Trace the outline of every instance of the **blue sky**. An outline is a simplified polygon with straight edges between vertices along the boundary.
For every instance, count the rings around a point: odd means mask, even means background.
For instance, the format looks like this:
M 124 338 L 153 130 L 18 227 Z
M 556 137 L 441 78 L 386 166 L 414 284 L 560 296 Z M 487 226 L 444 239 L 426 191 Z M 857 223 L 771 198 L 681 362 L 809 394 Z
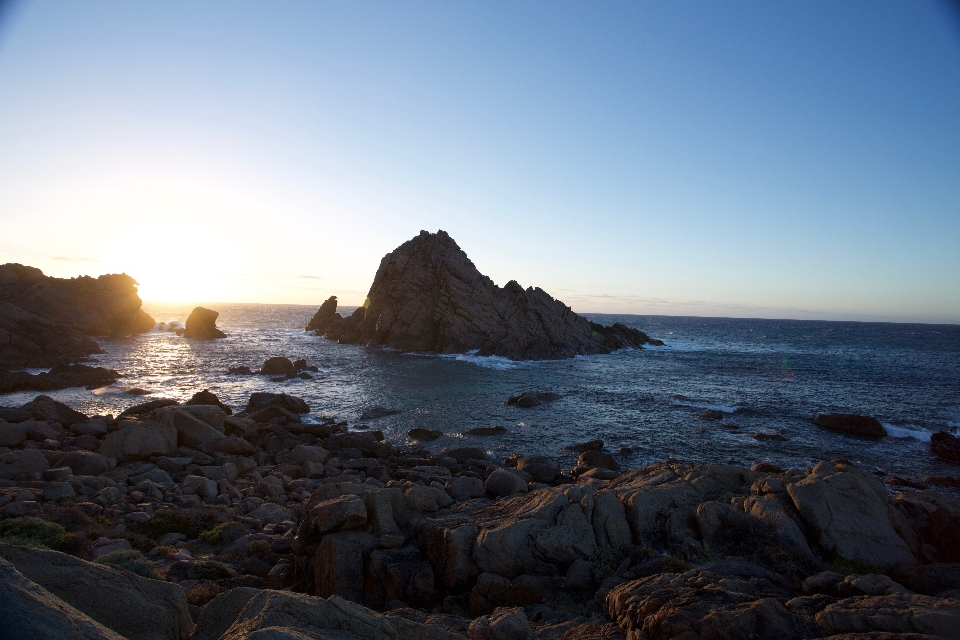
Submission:
M 960 25 L 936 2 L 617 2 L 163 3 L 22 1 L 5 13 L 0 30 L 0 261 L 23 261 L 58 277 L 126 270 L 140 281 L 144 299 L 318 303 L 333 293 L 345 304 L 361 302 L 383 254 L 423 230 L 446 229 L 493 281 L 540 286 L 580 311 L 772 317 L 960 322 Z

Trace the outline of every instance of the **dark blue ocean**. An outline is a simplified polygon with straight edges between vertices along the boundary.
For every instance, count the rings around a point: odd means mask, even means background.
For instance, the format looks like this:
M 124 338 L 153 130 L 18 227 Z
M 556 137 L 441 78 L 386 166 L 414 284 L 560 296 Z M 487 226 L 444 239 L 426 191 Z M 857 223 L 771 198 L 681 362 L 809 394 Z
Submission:
M 282 391 L 307 399 L 315 416 L 335 416 L 355 424 L 364 410 L 379 406 L 400 412 L 367 423 L 399 442 L 414 425 L 442 430 L 445 436 L 425 446 L 433 450 L 468 444 L 481 445 L 500 458 L 514 452 L 555 455 L 568 464 L 575 460 L 563 446 L 599 437 L 610 451 L 629 446 L 634 453 L 620 455 L 627 467 L 667 458 L 752 465 L 760 461 L 801 468 L 822 459 L 840 457 L 905 476 L 960 475 L 960 466 L 937 459 L 928 451 L 930 433 L 960 427 L 960 326 L 624 315 L 587 315 L 606 324 L 619 321 L 663 340 L 667 346 L 559 361 L 517 363 L 495 358 L 407 354 L 335 343 L 302 332 L 315 306 L 213 304 L 228 339 L 207 342 L 191 341 L 160 331 L 123 340 L 99 340 L 106 353 L 96 358 L 101 365 L 119 370 L 125 377 L 115 386 L 94 391 L 74 389 L 49 394 L 89 413 L 115 413 L 143 399 L 125 394 L 125 389 L 142 386 L 156 397 L 186 398 L 206 387 L 237 408 L 254 390 Z M 889 437 L 874 441 L 833 433 L 812 425 L 811 417 L 818 412 L 850 412 L 876 416 L 885 426 Z M 268 357 L 306 358 L 321 369 L 314 379 L 274 383 L 265 377 L 227 376 L 226 370 L 240 364 L 256 369 Z M 565 397 L 553 403 L 527 409 L 503 405 L 505 398 L 526 390 L 559 392 Z M 158 321 L 184 320 L 190 307 L 157 304 L 144 306 Z M 466 429 L 495 425 L 507 427 L 506 435 L 487 437 L 464 436 Z M 0 404 L 13 405 L 29 400 L 33 394 L 0 395 Z M 722 420 L 705 420 L 696 415 L 704 407 L 723 411 Z M 785 440 L 759 440 L 754 434 L 779 434 Z

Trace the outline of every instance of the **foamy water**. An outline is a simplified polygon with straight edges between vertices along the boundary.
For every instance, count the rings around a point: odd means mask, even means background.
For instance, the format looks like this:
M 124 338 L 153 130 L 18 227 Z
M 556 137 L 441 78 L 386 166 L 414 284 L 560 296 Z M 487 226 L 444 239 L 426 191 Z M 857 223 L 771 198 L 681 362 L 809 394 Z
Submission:
M 600 323 L 622 322 L 666 341 L 664 347 L 544 362 L 516 362 L 473 354 L 438 356 L 337 344 L 301 331 L 317 308 L 279 305 L 214 305 L 228 339 L 196 342 L 158 331 L 128 339 L 99 341 L 107 353 L 97 357 L 100 364 L 120 371 L 124 377 L 114 386 L 92 392 L 79 388 L 49 394 L 88 413 L 118 413 L 133 404 L 159 395 L 184 400 L 205 387 L 239 409 L 253 391 L 281 391 L 302 397 L 311 405 L 313 419 L 330 414 L 357 424 L 362 411 L 379 406 L 400 412 L 368 423 L 399 442 L 413 426 L 439 429 L 448 435 L 425 446 L 434 450 L 467 444 L 483 446 L 500 458 L 514 452 L 550 454 L 574 462 L 563 446 L 596 438 L 605 439 L 609 451 L 628 446 L 634 452 L 620 456 L 630 467 L 671 456 L 686 460 L 750 465 L 763 461 L 799 468 L 822 459 L 842 457 L 904 475 L 960 475 L 960 466 L 936 459 L 929 451 L 929 435 L 941 429 L 956 430 L 960 419 L 960 327 L 948 326 L 688 318 L 659 316 L 589 316 Z M 873 442 L 818 428 L 810 420 L 820 411 L 869 414 L 880 420 L 890 436 Z M 271 382 L 268 377 L 226 375 L 228 368 L 245 364 L 255 370 L 270 356 L 306 359 L 321 370 L 314 379 Z M 505 398 L 527 390 L 564 393 L 562 400 L 529 409 L 503 405 Z M 148 305 L 145 309 L 159 321 L 184 321 L 191 307 Z M 506 426 L 507 434 L 487 438 L 464 435 L 471 427 Z M 0 404 L 13 405 L 32 400 L 33 392 L 0 396 Z M 717 409 L 725 415 L 719 422 L 696 416 L 702 409 Z M 760 441 L 753 434 L 785 434 L 786 441 Z M 135 386 L 152 393 L 144 398 L 124 393 Z

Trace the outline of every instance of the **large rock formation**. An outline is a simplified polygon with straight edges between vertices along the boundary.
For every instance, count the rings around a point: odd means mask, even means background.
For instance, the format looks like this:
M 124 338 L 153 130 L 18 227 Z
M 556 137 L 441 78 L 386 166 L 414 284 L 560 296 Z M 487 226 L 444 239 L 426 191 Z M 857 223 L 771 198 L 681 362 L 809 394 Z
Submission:
M 424 231 L 383 258 L 364 305 L 347 319 L 335 314 L 336 298 L 330 297 L 307 326 L 321 335 L 344 342 L 387 347 L 403 351 L 454 353 L 476 352 L 480 355 L 500 356 L 516 360 L 556 359 L 589 354 L 606 353 L 623 348 L 639 348 L 646 343 L 657 343 L 640 331 L 618 324 L 608 327 L 590 322 L 538 287 L 524 289 L 514 280 L 501 288 L 479 271 L 451 237 L 444 230 L 433 234 Z
M 120 336 L 149 331 L 154 325 L 154 320 L 142 310 L 136 280 L 125 274 L 108 274 L 94 278 L 86 276 L 69 279 L 47 277 L 38 269 L 18 264 L 0 264 L 0 369 L 27 367 L 44 367 L 75 362 L 102 350 L 90 336 Z
M 201 307 L 196 307 L 192 311 L 187 319 L 185 329 L 181 332 L 176 332 L 186 338 L 203 339 L 214 339 L 225 338 L 226 334 L 216 327 L 216 321 L 219 316 L 219 312 Z

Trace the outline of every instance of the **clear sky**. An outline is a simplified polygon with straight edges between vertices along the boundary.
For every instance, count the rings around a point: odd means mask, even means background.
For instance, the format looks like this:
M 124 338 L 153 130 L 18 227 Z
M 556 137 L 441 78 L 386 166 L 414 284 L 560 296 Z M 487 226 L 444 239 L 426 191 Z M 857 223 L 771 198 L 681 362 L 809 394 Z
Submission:
M 333 293 L 345 304 L 361 303 L 383 255 L 422 230 L 446 230 L 493 281 L 539 286 L 581 311 L 770 317 L 960 321 L 960 24 L 945 4 L 933 2 L 564 2 L 121 2 L 25 1 L 0 14 L 0 262 L 23 262 L 58 276 L 125 271 L 139 280 L 145 300 L 319 303 Z

